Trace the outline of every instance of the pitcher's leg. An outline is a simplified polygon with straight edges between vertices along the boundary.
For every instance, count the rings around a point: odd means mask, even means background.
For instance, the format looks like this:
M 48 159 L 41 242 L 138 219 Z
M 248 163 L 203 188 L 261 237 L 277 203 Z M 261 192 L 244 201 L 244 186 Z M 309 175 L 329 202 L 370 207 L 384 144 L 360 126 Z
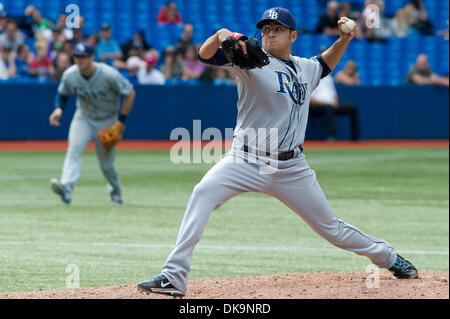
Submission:
M 72 191 L 80 176 L 82 164 L 82 155 L 86 147 L 92 138 L 92 134 L 89 123 L 83 116 L 76 113 L 70 125 L 68 143 L 68 149 L 66 154 L 61 177 L 61 183 L 68 191 Z
M 310 173 L 303 176 L 297 179 L 290 177 L 291 181 L 283 181 L 279 180 L 275 185 L 275 192 L 274 196 L 283 202 L 288 206 L 311 226 L 313 230 L 337 247 L 354 252 L 360 255 L 366 256 L 376 265 L 383 268 L 390 268 L 394 263 L 396 257 L 396 253 L 390 244 L 383 240 L 365 234 L 357 228 L 338 219 L 330 207 L 326 198 L 316 178 L 314 171 L 310 170 Z
M 264 175 L 258 175 L 259 166 L 246 163 L 233 163 L 233 156 L 226 156 L 209 171 L 195 187 L 189 200 L 187 206 L 177 239 L 175 248 L 169 256 L 164 265 L 162 272 L 176 288 L 183 292 L 186 291 L 190 267 L 191 259 L 195 245 L 199 242 L 207 222 L 212 211 L 218 208 L 231 198 L 243 192 L 257 191 L 263 183 Z

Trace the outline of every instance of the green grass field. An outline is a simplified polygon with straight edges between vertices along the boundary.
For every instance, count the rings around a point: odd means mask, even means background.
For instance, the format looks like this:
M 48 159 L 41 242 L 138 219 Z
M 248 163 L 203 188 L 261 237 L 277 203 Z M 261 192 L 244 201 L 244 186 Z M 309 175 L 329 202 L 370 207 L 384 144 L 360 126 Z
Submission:
M 66 287 L 66 267 L 70 264 L 77 264 L 80 270 L 80 287 L 86 287 L 135 283 L 158 273 L 175 242 L 186 204 L 193 188 L 211 165 L 201 164 L 186 164 L 176 165 L 170 162 L 168 151 L 120 151 L 116 161 L 124 189 L 124 205 L 120 207 L 112 206 L 94 152 L 84 153 L 82 175 L 73 195 L 73 202 L 67 207 L 49 188 L 50 177 L 59 177 L 65 152 L 0 152 L 0 292 L 46 289 L 61 289 Z M 306 150 L 305 154 L 337 216 L 367 233 L 386 240 L 421 270 L 449 270 L 449 149 L 359 149 L 355 150 Z M 296 215 L 274 198 L 259 194 L 245 194 L 231 200 L 212 215 L 200 243 L 194 252 L 190 279 L 315 271 L 364 271 L 370 263 L 368 259 L 336 248 L 317 235 Z

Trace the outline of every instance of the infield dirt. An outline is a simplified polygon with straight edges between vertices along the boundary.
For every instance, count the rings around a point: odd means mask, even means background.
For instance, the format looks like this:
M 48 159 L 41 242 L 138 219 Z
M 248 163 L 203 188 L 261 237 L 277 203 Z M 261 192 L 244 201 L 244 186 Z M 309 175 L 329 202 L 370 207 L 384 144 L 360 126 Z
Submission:
M 185 299 L 449 299 L 449 273 L 442 271 L 420 271 L 418 279 L 404 280 L 394 278 L 390 273 L 382 271 L 379 276 L 378 289 L 375 285 L 376 281 L 368 279 L 369 273 L 361 272 L 331 272 L 299 273 L 242 277 L 214 278 L 195 280 L 190 281 Z M 83 288 L 73 289 L 7 293 L 0 294 L 0 299 L 151 299 L 174 298 L 163 294 L 148 293 L 138 290 L 136 284 L 126 284 L 128 285 Z

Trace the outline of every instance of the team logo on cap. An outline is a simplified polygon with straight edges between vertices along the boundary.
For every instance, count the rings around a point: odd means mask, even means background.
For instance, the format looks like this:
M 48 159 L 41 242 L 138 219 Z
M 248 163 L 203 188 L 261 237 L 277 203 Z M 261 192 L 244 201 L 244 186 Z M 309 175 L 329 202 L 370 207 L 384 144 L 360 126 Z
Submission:
M 77 50 L 81 51 L 85 51 L 85 49 L 84 45 L 80 43 L 80 44 L 77 45 Z
M 268 11 L 268 17 L 271 19 L 276 19 L 278 18 L 278 14 L 275 10 L 272 10 Z

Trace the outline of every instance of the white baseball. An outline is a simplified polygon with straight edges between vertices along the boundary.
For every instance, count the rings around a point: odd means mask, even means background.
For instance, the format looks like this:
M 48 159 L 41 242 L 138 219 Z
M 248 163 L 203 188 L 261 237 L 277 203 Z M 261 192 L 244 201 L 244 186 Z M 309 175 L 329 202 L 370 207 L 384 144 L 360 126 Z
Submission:
M 354 21 L 350 19 L 345 23 L 340 25 L 342 32 L 347 33 L 353 32 L 356 25 L 355 21 Z

